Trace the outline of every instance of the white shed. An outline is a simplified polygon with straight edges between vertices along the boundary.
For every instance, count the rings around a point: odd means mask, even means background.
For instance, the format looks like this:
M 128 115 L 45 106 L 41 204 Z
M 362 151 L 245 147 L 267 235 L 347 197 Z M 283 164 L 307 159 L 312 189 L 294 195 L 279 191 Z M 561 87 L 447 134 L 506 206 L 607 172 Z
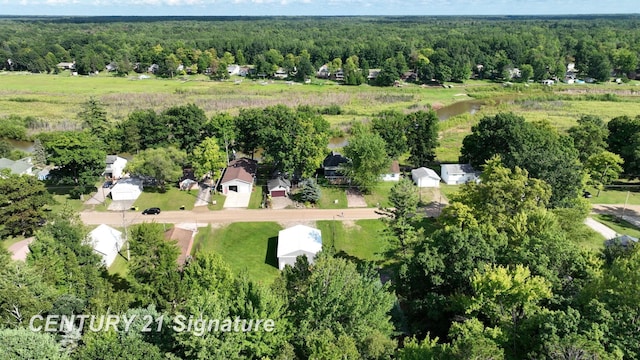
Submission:
M 439 187 L 440 180 L 440 176 L 433 170 L 425 167 L 420 167 L 411 171 L 412 179 L 418 187 Z
M 118 180 L 112 189 L 110 193 L 113 200 L 116 201 L 128 200 L 130 201 L 135 200 L 139 197 L 142 192 L 143 188 L 143 183 L 142 179 L 134 178 L 125 178 Z
M 295 225 L 295 226 L 279 231 L 277 251 L 278 264 L 280 271 L 287 265 L 294 266 L 297 256 L 306 256 L 310 264 L 313 264 L 316 254 L 322 250 L 321 230 L 302 225 Z
M 88 234 L 87 243 L 93 248 L 94 252 L 101 256 L 103 264 L 108 268 L 116 258 L 123 244 L 122 232 L 119 231 L 103 223 Z
M 471 165 L 467 164 L 441 164 L 441 171 L 442 181 L 450 185 L 463 184 L 472 181 L 477 181 L 479 174 Z

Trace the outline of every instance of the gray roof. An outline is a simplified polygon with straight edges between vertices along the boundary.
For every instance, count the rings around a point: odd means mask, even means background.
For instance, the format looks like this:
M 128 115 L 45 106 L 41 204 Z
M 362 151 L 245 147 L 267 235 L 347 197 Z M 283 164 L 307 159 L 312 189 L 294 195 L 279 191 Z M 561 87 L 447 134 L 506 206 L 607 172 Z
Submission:
M 476 170 L 469 164 L 442 164 L 440 169 L 447 169 L 448 174 L 461 174 L 476 173 Z
M 275 178 L 268 181 L 267 186 L 269 191 L 276 189 L 280 187 L 285 188 L 289 188 L 291 185 L 290 181 L 279 177 L 280 178 Z
M 12 174 L 16 174 L 18 175 L 26 173 L 29 169 L 33 167 L 33 165 L 30 158 L 21 159 L 16 161 L 11 160 L 6 158 L 0 158 L 0 169 L 9 169 Z
M 414 169 L 411 171 L 412 175 L 412 177 L 422 178 L 427 177 L 434 179 L 439 180 L 441 179 L 435 171 L 431 169 L 424 167 L 419 167 L 421 168 Z
M 106 164 L 111 164 L 115 163 L 118 157 L 117 155 L 107 155 L 105 160 Z
M 625 247 L 629 246 L 630 244 L 634 244 L 638 242 L 639 239 L 628 235 L 623 235 L 612 239 L 606 240 L 605 243 L 606 246 L 610 246 L 616 244 Z

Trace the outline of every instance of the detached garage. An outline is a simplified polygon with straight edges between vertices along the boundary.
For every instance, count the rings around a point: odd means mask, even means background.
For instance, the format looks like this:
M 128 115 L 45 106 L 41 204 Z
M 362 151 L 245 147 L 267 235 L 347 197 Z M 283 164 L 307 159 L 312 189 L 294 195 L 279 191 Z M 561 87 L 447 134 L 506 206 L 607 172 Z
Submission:
M 278 266 L 281 271 L 287 265 L 294 266 L 297 256 L 306 256 L 310 264 L 313 264 L 316 254 L 322 250 L 321 230 L 302 225 L 297 225 L 280 231 L 279 230 L 277 250 Z
M 289 194 L 291 185 L 290 181 L 286 179 L 279 178 L 275 178 L 268 181 L 267 185 L 270 197 L 285 197 Z
M 242 158 L 231 162 L 227 168 L 220 182 L 222 189 L 222 193 L 226 195 L 228 192 L 245 193 L 251 193 L 257 169 L 257 163 L 253 160 Z
M 111 196 L 114 201 L 134 201 L 141 195 L 143 188 L 143 183 L 142 179 L 134 178 L 124 178 L 117 181 L 117 183 L 113 187 L 110 192 Z
M 425 167 L 420 167 L 411 171 L 412 179 L 418 187 L 439 187 L 440 178 L 437 173 L 433 170 Z

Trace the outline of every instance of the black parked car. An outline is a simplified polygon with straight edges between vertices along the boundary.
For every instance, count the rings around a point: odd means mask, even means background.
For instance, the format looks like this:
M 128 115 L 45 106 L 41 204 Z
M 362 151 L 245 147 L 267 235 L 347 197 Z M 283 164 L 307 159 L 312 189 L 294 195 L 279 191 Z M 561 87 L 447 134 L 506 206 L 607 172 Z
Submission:
M 155 215 L 160 214 L 161 211 L 160 208 L 154 207 L 153 208 L 149 208 L 145 209 L 142 213 L 144 215 Z

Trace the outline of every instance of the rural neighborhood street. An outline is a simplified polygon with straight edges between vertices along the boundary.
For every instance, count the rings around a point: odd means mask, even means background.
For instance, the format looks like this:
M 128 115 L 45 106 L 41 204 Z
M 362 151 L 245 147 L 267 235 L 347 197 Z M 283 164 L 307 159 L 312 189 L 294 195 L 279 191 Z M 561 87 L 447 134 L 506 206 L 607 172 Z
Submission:
M 127 225 L 151 221 L 162 223 L 194 223 L 201 227 L 207 224 L 224 224 L 236 222 L 262 222 L 266 221 L 283 222 L 329 220 L 350 221 L 362 219 L 376 219 L 381 217 L 375 208 L 351 208 L 349 209 L 304 209 L 258 210 L 232 209 L 217 211 L 164 211 L 158 215 L 142 215 L 140 211 L 110 212 L 85 211 L 80 213 L 82 221 L 88 225 L 106 224 L 112 226 L 122 226 L 124 221 Z

